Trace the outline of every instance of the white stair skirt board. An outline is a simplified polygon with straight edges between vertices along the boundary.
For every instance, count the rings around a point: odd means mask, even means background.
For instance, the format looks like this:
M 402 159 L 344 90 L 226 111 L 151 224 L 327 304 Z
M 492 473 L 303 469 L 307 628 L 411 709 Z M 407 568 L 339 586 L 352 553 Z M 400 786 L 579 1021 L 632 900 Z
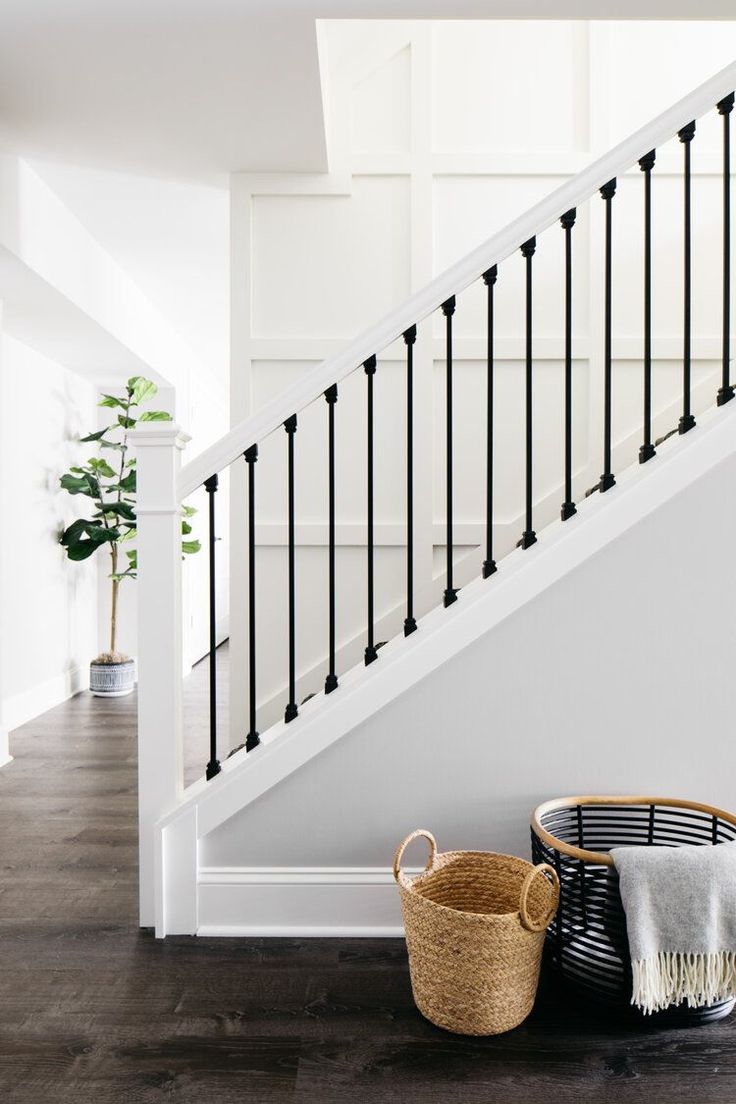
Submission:
M 390 868 L 284 868 L 269 870 L 258 868 L 201 868 L 198 878 L 198 903 L 199 919 L 197 934 L 201 936 L 276 937 L 402 937 L 404 933 L 397 888 Z

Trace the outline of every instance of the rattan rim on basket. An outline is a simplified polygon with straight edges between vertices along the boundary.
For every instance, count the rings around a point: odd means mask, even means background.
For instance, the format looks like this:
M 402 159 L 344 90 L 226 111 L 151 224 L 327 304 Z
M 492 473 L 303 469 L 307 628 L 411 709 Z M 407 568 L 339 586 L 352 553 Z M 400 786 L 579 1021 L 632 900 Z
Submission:
M 614 862 L 610 854 L 580 848 L 561 840 L 545 829 L 541 822 L 543 817 L 554 811 L 571 807 L 589 805 L 613 806 L 620 805 L 651 805 L 686 809 L 708 814 L 736 826 L 736 815 L 710 805 L 676 798 L 645 796 L 620 796 L 585 795 L 558 798 L 540 804 L 534 811 L 531 818 L 531 827 L 535 834 L 550 847 L 561 853 L 588 863 L 614 867 Z
M 556 914 L 560 896 L 560 884 L 557 872 L 549 863 L 539 863 L 532 868 L 525 877 L 520 890 L 519 908 L 507 912 L 494 914 L 500 916 L 511 916 L 518 912 L 522 926 L 529 932 L 538 933 L 545 931 Z M 393 874 L 396 882 L 410 892 L 414 887 L 414 882 L 425 874 L 433 870 L 438 853 L 438 849 L 435 837 L 428 829 L 417 829 L 408 835 L 398 847 L 393 860 Z M 401 860 L 407 845 L 419 838 L 423 838 L 429 843 L 429 854 L 424 870 L 414 878 L 410 878 L 401 868 Z M 541 917 L 534 919 L 529 913 L 527 907 L 529 892 L 534 881 L 542 873 L 549 884 L 550 894 L 550 909 Z M 434 908 L 461 915 L 471 920 L 483 921 L 486 916 L 482 913 L 468 912 L 433 901 Z M 491 852 L 465 851 L 464 856 L 487 856 Z

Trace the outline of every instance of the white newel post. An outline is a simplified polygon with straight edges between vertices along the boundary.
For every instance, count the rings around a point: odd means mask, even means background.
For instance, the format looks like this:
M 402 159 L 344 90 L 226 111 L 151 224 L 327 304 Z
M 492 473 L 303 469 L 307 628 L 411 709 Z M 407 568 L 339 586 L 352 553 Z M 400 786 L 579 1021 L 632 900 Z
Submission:
M 155 826 L 161 816 L 173 809 L 183 790 L 182 761 L 182 641 L 181 514 L 177 485 L 182 451 L 190 437 L 174 423 L 151 422 L 142 424 L 130 435 L 137 454 L 138 578 L 138 732 L 140 925 L 160 929 L 163 904 L 161 897 L 162 871 Z

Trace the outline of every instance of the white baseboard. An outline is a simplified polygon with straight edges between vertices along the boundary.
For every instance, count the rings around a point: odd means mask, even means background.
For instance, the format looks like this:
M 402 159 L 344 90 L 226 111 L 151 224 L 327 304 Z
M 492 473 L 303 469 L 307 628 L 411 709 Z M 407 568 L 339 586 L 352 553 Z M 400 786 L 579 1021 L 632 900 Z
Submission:
M 50 709 L 62 703 L 81 691 L 88 685 L 88 668 L 74 667 L 46 681 L 5 699 L 2 704 L 3 723 L 6 730 L 10 732 Z M 2 759 L 2 747 L 0 747 L 0 762 Z
M 242 937 L 402 937 L 404 933 L 397 889 L 390 868 L 201 868 L 198 877 L 198 934 L 203 936 Z

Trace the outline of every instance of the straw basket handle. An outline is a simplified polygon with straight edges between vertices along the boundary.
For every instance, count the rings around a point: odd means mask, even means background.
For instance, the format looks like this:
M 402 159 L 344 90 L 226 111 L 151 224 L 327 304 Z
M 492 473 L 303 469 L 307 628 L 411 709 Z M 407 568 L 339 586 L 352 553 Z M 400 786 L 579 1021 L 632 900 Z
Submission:
M 418 829 L 408 835 L 399 846 L 394 857 L 393 866 L 394 879 L 405 888 L 409 888 L 411 884 L 410 880 L 400 867 L 401 860 L 405 850 L 410 843 L 420 837 L 425 838 L 428 842 L 430 851 L 425 870 L 430 870 L 434 865 L 437 853 L 437 843 L 432 833 L 424 829 Z
M 546 929 L 556 913 L 559 901 L 560 891 L 560 884 L 556 869 L 547 863 L 539 863 L 527 875 L 522 885 L 519 908 L 521 923 L 526 930 L 537 933 Z M 542 917 L 532 917 L 528 911 L 528 898 L 531 887 L 534 881 L 541 873 L 549 883 L 550 892 L 550 907 Z

